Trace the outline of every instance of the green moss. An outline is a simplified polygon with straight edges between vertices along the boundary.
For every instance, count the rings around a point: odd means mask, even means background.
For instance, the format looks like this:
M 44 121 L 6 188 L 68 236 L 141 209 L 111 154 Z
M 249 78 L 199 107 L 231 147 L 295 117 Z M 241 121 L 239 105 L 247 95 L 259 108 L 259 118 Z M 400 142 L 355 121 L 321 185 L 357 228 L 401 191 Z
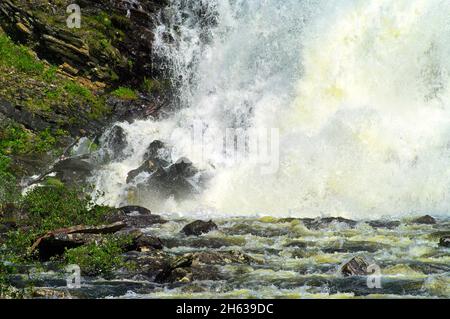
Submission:
M 129 88 L 123 87 L 119 87 L 119 88 L 112 92 L 112 95 L 125 100 L 133 100 L 138 98 L 137 93 L 133 90 Z

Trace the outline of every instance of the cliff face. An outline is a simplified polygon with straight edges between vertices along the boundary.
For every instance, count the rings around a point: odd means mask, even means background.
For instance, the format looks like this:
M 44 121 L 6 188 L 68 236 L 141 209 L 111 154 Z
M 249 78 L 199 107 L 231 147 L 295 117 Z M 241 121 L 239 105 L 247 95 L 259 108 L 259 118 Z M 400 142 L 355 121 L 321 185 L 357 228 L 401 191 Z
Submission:
M 97 137 L 104 127 L 117 120 L 125 120 L 156 115 L 158 109 L 163 106 L 170 92 L 170 84 L 155 66 L 152 53 L 153 31 L 159 12 L 166 4 L 166 0 L 147 0 L 140 3 L 116 0 L 106 1 L 83 0 L 77 2 L 81 8 L 81 28 L 68 28 L 67 20 L 71 13 L 66 10 L 73 1 L 59 0 L 43 1 L 3 0 L 0 4 L 0 94 L 0 135 L 3 141 L 0 145 L 0 155 L 17 176 L 21 176 L 36 173 L 42 165 L 24 165 L 24 161 L 47 158 L 49 151 L 64 147 L 80 136 Z M 43 135 L 47 136 L 40 149 L 33 147 Z

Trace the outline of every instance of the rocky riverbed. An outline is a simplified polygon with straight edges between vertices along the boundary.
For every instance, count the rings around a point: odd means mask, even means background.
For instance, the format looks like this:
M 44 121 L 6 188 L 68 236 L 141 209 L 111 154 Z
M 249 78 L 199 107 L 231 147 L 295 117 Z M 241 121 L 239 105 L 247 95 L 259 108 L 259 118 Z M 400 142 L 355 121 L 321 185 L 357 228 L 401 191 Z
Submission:
M 80 289 L 67 289 L 66 274 L 52 269 L 52 262 L 43 263 L 43 272 L 33 272 L 34 291 L 33 296 L 37 298 L 315 298 L 398 298 L 402 297 L 421 298 L 450 298 L 450 258 L 448 242 L 450 220 L 427 217 L 415 220 L 354 221 L 341 218 L 300 219 L 296 218 L 277 219 L 272 217 L 215 219 L 209 223 L 168 216 L 143 215 L 136 211 L 129 211 L 126 218 L 134 231 L 138 231 L 141 238 L 140 244 L 124 254 L 125 260 L 133 262 L 134 267 L 118 269 L 109 278 L 82 276 Z M 16 278 L 17 286 L 25 286 L 29 275 L 24 274 Z M 375 287 L 369 283 L 376 283 L 379 277 L 379 285 Z

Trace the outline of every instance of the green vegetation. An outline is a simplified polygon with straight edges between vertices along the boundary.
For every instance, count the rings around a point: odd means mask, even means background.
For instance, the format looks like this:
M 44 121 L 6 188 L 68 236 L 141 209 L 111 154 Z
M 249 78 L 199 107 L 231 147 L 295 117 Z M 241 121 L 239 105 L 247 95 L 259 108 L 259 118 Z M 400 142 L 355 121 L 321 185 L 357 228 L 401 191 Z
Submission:
M 131 243 L 131 239 L 126 236 L 120 237 L 108 236 L 104 242 L 99 244 L 95 243 L 88 244 L 74 249 L 66 250 L 65 257 L 65 262 L 68 264 L 74 264 L 79 265 L 83 273 L 90 276 L 101 275 L 109 276 L 112 271 L 118 267 L 124 267 L 128 266 L 124 261 L 122 255 L 123 251 L 123 247 Z
M 29 49 L 24 46 L 16 44 L 6 35 L 0 33 L 0 95 L 9 101 L 24 106 L 29 110 L 33 112 L 47 112 L 49 117 L 54 115 L 52 111 L 57 110 L 65 109 L 65 113 L 72 113 L 76 116 L 80 116 L 84 113 L 90 119 L 97 119 L 107 114 L 104 97 L 96 95 L 91 89 L 59 74 L 57 66 L 47 66 L 33 55 Z M 17 94 L 20 88 L 21 94 Z M 80 121 L 80 117 L 76 120 Z
M 101 206 L 92 206 L 91 198 L 81 190 L 67 187 L 60 183 L 52 182 L 52 186 L 40 187 L 34 189 L 16 201 L 13 208 L 14 212 L 8 212 L 0 205 L 0 216 L 4 216 L 0 220 L 4 222 L 11 215 L 22 216 L 15 219 L 18 229 L 9 231 L 5 240 L 2 260 L 6 260 L 17 264 L 34 262 L 37 253 L 31 254 L 29 249 L 35 240 L 40 236 L 52 230 L 77 225 L 97 225 L 105 223 L 105 217 L 112 213 L 113 209 Z M 89 275 L 110 273 L 115 268 L 125 266 L 121 255 L 132 238 L 111 236 L 105 236 L 100 244 L 93 243 L 71 250 L 67 250 L 64 256 L 55 260 L 63 263 L 78 264 L 84 273 Z
M 36 60 L 27 47 L 19 45 L 14 44 L 6 35 L 0 33 L 0 64 L 6 65 L 14 68 L 21 72 L 38 75 L 43 73 L 45 69 L 44 64 Z
M 129 88 L 123 87 L 118 87 L 114 92 L 113 90 L 112 95 L 125 100 L 133 100 L 138 98 L 137 93 L 133 90 Z

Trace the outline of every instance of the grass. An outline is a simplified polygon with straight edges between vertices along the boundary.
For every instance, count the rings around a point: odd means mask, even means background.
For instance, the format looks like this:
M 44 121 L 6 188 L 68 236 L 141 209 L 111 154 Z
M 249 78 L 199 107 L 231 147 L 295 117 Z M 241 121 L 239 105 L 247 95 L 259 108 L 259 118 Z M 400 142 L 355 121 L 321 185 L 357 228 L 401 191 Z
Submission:
M 112 96 L 113 95 L 121 99 L 128 100 L 134 100 L 138 98 L 137 93 L 133 90 L 129 88 L 124 87 L 120 87 L 118 88 L 112 92 Z
M 44 64 L 36 60 L 27 47 L 21 45 L 17 45 L 12 42 L 12 40 L 5 35 L 0 34 L 0 63 L 14 68 L 21 72 L 38 75 L 43 73 L 45 70 Z
M 97 119 L 107 114 L 107 110 L 104 97 L 96 95 L 93 90 L 61 75 L 58 72 L 58 67 L 53 65 L 48 66 L 34 56 L 29 49 L 24 46 L 16 44 L 6 35 L 0 33 L 0 96 L 14 103 L 25 106 L 29 110 L 33 112 L 47 112 L 51 118 L 55 109 L 66 109 L 81 117 L 84 113 L 88 119 Z M 75 120 L 80 121 L 80 117 Z

